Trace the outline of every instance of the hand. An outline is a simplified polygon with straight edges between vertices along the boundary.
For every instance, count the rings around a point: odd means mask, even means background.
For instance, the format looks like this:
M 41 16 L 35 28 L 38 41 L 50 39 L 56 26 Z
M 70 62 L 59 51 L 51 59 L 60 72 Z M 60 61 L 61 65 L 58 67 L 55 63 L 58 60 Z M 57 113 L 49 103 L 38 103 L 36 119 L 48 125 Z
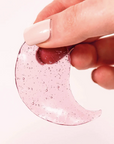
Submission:
M 97 67 L 96 68 L 92 73 L 92 78 L 94 82 L 107 89 L 114 89 L 114 68 L 109 65 L 114 65 L 114 37 L 107 38 L 103 39 L 98 39 L 102 36 L 114 33 L 114 1 L 112 0 L 84 0 L 86 1 L 80 0 L 54 0 L 53 2 L 43 9 L 41 13 L 38 16 L 35 22 L 35 23 L 43 20 L 47 18 L 51 19 L 52 23 L 51 30 L 51 37 L 45 42 L 37 45 L 40 47 L 47 48 L 65 47 L 70 45 L 74 45 L 74 49 L 71 53 L 71 64 L 78 69 L 85 69 L 93 67 Z M 42 49 L 40 57 L 43 58 L 45 53 L 47 52 L 43 49 Z M 53 50 L 49 50 L 51 54 L 51 52 Z

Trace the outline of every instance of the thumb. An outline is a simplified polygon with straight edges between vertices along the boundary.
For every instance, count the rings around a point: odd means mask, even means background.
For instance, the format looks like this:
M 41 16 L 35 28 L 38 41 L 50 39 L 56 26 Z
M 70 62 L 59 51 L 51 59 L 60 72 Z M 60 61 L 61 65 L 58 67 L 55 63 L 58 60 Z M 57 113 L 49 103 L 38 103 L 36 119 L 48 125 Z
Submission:
M 78 4 L 74 5 L 59 13 L 53 15 L 49 17 L 45 20 L 37 23 L 30 27 L 25 30 L 24 35 L 25 40 L 28 45 L 32 45 L 36 44 L 40 47 L 49 48 L 61 47 L 71 45 L 73 45 L 83 41 L 89 38 L 94 37 L 100 36 L 112 33 L 112 24 L 110 23 L 110 19 L 112 19 L 111 12 L 107 13 L 107 9 L 105 8 L 105 4 L 102 3 L 98 1 L 92 0 L 93 1 L 89 0 L 88 1 L 84 1 Z M 114 26 L 113 29 L 114 31 Z

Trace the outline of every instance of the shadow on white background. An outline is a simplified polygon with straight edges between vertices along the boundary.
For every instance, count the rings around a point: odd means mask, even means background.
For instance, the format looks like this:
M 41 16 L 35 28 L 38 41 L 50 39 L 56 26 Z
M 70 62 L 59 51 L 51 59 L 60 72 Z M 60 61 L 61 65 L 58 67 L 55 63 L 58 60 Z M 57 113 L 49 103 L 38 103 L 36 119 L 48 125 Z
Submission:
M 71 85 L 71 89 L 75 98 L 81 105 L 87 109 L 93 110 L 102 109 L 102 116 L 99 118 L 87 124 L 79 126 L 70 127 L 57 125 L 43 120 L 34 115 L 24 104 L 20 98 L 15 85 L 15 64 L 18 52 L 24 40 L 23 37 L 23 32 L 25 28 L 29 25 L 33 23 L 37 15 L 51 0 L 19 0 L 21 1 L 15 0 L 1 0 L 0 3 L 0 69 L 0 115 L 1 113 L 0 120 L 0 144 L 61 144 L 86 144 L 84 143 L 91 144 L 114 144 L 114 136 L 113 138 L 114 130 L 114 90 L 110 91 L 104 89 L 93 83 L 91 79 L 91 73 L 92 69 L 87 70 L 83 71 L 79 71 L 73 68 L 71 70 L 71 76 L 70 81 Z

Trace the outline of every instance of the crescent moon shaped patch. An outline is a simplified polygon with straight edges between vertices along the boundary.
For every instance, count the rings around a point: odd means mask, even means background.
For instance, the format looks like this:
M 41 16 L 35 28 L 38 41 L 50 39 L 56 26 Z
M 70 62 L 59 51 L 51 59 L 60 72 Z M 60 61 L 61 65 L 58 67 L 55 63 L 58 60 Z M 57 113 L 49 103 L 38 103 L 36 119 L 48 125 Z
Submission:
M 70 89 L 70 84 L 69 80 L 70 76 L 70 68 L 71 66 L 69 53 L 57 62 L 53 64 L 45 64 L 43 65 L 36 57 L 36 52 L 37 54 L 39 48 L 35 45 L 33 46 L 29 46 L 25 43 L 24 43 L 21 48 L 18 55 L 16 63 L 15 72 L 15 79 L 17 88 L 20 96 L 23 101 L 26 105 L 33 113 L 42 118 L 46 120 L 57 124 L 70 126 L 83 124 L 93 120 L 101 115 L 101 110 L 92 111 L 84 109 L 82 106 L 80 106 L 74 98 Z

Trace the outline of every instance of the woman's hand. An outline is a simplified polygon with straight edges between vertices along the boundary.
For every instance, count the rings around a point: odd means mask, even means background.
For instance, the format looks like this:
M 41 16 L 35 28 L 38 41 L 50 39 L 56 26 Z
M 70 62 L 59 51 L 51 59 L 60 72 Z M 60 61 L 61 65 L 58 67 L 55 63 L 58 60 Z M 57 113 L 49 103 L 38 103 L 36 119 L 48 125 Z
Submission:
M 42 43 L 36 44 L 40 47 L 44 48 L 55 48 L 59 47 L 61 49 L 65 49 L 65 47 L 73 45 L 74 47 L 73 51 L 71 53 L 71 64 L 78 69 L 87 69 L 93 67 L 95 67 L 95 69 L 92 73 L 92 77 L 93 81 L 97 83 L 101 86 L 107 89 L 114 89 L 114 68 L 109 65 L 114 65 L 114 37 L 107 38 L 103 39 L 99 39 L 99 37 L 110 34 L 114 33 L 114 1 L 112 0 L 84 0 L 86 1 L 80 0 L 54 0 L 53 2 L 43 9 L 37 17 L 35 21 L 35 23 L 42 21 L 45 19 L 51 19 L 51 25 L 50 38 L 46 41 Z M 43 48 L 40 54 L 41 60 L 46 54 L 46 52 Z M 53 52 L 51 53 L 52 50 L 50 49 L 50 55 L 48 54 L 49 58 L 51 56 Z M 28 33 L 29 35 L 29 30 Z

